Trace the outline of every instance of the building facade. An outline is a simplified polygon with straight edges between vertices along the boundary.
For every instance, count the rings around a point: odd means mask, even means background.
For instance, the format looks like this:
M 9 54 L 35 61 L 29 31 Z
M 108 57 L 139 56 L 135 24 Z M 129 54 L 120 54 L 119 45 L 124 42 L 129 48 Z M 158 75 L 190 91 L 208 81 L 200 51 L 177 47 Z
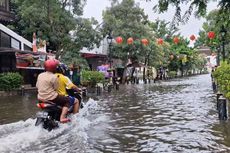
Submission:
M 5 48 L 12 48 L 20 50 L 32 50 L 32 43 L 27 40 L 11 30 L 3 25 L 4 24 L 0 24 L 0 47 Z
M 10 48 L 18 50 L 24 50 L 31 51 L 32 49 L 32 43 L 20 36 L 11 30 L 4 26 L 5 25 L 0 24 L 0 72 L 4 72 L 15 71 L 16 69 L 16 60 L 15 53 L 12 49 L 12 51 L 9 50 Z
M 10 0 L 0 0 L 0 23 L 10 22 L 14 20 L 14 16 L 10 11 Z
M 217 57 L 216 53 L 212 52 L 210 48 L 206 46 L 201 46 L 198 48 L 198 52 L 204 56 L 206 58 L 207 62 L 206 66 L 208 71 L 211 72 L 212 69 L 216 66 L 217 66 Z
M 91 70 L 96 70 L 98 66 L 99 66 L 106 63 L 108 60 L 108 55 L 107 57 L 108 51 L 108 44 L 106 40 L 107 39 L 103 39 L 101 42 L 99 47 L 96 46 L 92 49 L 91 50 L 87 48 L 83 48 L 80 52 L 82 56 L 82 57 L 86 59 Z

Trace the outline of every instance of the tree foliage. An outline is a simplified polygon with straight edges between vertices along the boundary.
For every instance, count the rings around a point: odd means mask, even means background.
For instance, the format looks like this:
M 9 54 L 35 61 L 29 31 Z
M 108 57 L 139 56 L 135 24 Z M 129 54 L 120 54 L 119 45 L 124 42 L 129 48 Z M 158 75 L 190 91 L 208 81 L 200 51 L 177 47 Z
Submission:
M 140 42 L 142 38 L 146 38 L 150 40 L 153 39 L 153 34 L 150 30 L 147 24 L 148 22 L 148 17 L 149 16 L 145 15 L 144 10 L 140 8 L 138 4 L 136 4 L 134 0 L 123 0 L 122 2 L 114 1 L 112 2 L 112 6 L 106 10 L 103 14 L 103 22 L 104 22 L 102 31 L 104 36 L 105 36 L 111 31 L 114 38 L 118 36 L 122 36 L 123 40 L 123 43 L 119 45 L 119 44 L 114 46 L 113 49 L 113 55 L 123 59 L 127 58 L 128 54 L 134 58 L 139 57 L 144 57 L 142 56 L 146 54 L 146 47 L 142 46 L 141 42 Z M 127 44 L 126 40 L 129 38 L 130 37 L 134 38 L 134 43 L 131 45 Z
M 154 36 L 157 38 L 162 38 L 167 39 L 167 37 L 171 37 L 173 35 L 177 32 L 178 32 L 179 29 L 176 26 L 173 30 L 171 26 L 170 27 L 170 22 L 168 22 L 164 20 L 157 19 L 153 22 L 148 22 L 148 24 L 150 28 L 154 33 Z
M 228 52 L 230 48 L 229 43 L 230 37 L 230 33 L 228 30 L 230 27 L 229 19 L 230 17 L 229 13 L 227 14 L 226 14 L 222 12 L 224 10 L 212 10 L 206 17 L 206 21 L 207 22 L 203 23 L 203 28 L 199 33 L 199 37 L 195 44 L 195 46 L 203 46 L 201 45 L 209 46 L 213 52 L 215 52 L 220 51 L 223 41 L 225 41 L 225 47 L 227 51 Z M 211 32 L 209 31 L 214 31 L 215 33 L 215 38 L 213 39 L 209 39 L 207 36 L 208 32 Z M 223 37 L 221 33 L 221 31 L 223 27 L 226 29 L 226 35 Z
M 82 10 L 87 0 L 17 0 L 12 0 L 13 10 L 17 15 L 15 24 L 7 25 L 31 41 L 33 32 L 37 32 L 37 36 L 48 41 L 48 48 L 57 51 L 57 55 L 61 57 L 67 64 L 74 62 L 78 64 L 82 63 L 86 63 L 86 61 L 81 59 L 79 52 L 83 47 L 91 48 L 98 47 L 102 39 L 107 37 L 109 33 L 115 38 L 120 35 L 123 39 L 123 44 L 113 44 L 112 46 L 110 55 L 121 59 L 125 61 L 130 58 L 134 61 L 138 61 L 153 66 L 162 66 L 169 67 L 173 70 L 180 69 L 182 65 L 188 69 L 190 69 L 194 66 L 196 54 L 194 50 L 188 46 L 188 40 L 185 39 L 178 34 L 177 36 L 181 40 L 179 44 L 174 44 L 173 38 L 178 30 L 176 26 L 172 27 L 169 22 L 158 20 L 151 22 L 148 17 L 134 0 L 111 0 L 111 7 L 107 8 L 103 13 L 103 23 L 101 27 L 95 19 L 86 19 L 81 17 Z M 159 0 L 160 7 L 165 8 L 159 11 L 164 11 L 173 1 L 167 0 L 171 2 L 166 5 L 164 1 Z M 164 42 L 162 45 L 158 44 L 156 40 L 158 38 L 163 38 Z M 131 36 L 135 41 L 131 44 L 127 44 L 127 40 Z M 140 41 L 144 38 L 148 40 L 148 45 L 145 45 Z M 169 58 L 172 53 L 176 57 L 172 60 Z
M 218 84 L 218 90 L 219 90 L 224 94 L 226 98 L 230 99 L 230 65 L 225 62 L 221 64 L 213 74 L 213 75 L 216 80 Z
M 136 4 L 134 0 L 124 0 L 120 2 L 116 0 L 113 0 L 111 7 L 106 10 L 103 14 L 103 18 L 104 22 L 102 31 L 105 37 L 111 30 L 114 37 L 121 36 L 123 39 L 123 43 L 113 45 L 112 55 L 120 58 L 126 61 L 129 57 L 133 62 L 138 61 L 150 66 L 158 67 L 162 66 L 167 67 L 171 70 L 176 71 L 179 69 L 186 72 L 188 71 L 204 65 L 199 64 L 203 58 L 199 57 L 197 53 L 194 48 L 188 47 L 190 41 L 179 35 L 174 35 L 178 31 L 177 27 L 171 27 L 169 22 L 164 21 L 158 19 L 154 21 L 149 21 L 148 16 L 145 15 L 143 10 Z M 140 42 L 142 38 L 146 38 L 149 42 L 148 45 L 144 45 Z M 131 36 L 135 41 L 131 44 L 127 44 L 126 40 Z M 176 36 L 181 40 L 178 44 L 173 43 L 173 38 Z M 157 44 L 157 38 L 164 38 L 164 44 Z M 174 57 L 173 59 L 169 59 L 172 54 Z
M 38 37 L 41 37 L 49 42 L 48 48 L 58 51 L 59 51 L 65 46 L 64 42 L 69 41 L 69 31 L 74 29 L 74 27 L 76 23 L 72 15 L 62 8 L 62 6 L 60 2 L 56 0 L 38 0 L 34 1 L 30 0 L 14 0 L 13 2 L 17 6 L 16 10 L 15 10 L 18 15 L 18 20 L 14 23 L 18 26 L 15 28 L 20 27 L 21 34 L 28 39 L 31 40 L 33 32 L 37 33 Z
M 94 19 L 86 19 L 81 17 L 86 0 L 29 0 L 12 0 L 12 10 L 16 15 L 16 21 L 12 24 L 7 26 L 9 27 L 21 35 L 29 40 L 32 40 L 32 36 L 34 32 L 37 34 L 37 37 L 47 41 L 47 48 L 56 52 L 57 57 L 65 57 L 65 60 L 70 60 L 69 54 L 73 58 L 79 58 L 79 51 L 84 47 L 93 48 L 95 44 L 99 45 L 101 37 L 98 31 L 92 27 L 97 26 L 98 22 Z M 75 61 L 74 59 L 70 61 Z
M 197 17 L 205 16 L 207 11 L 207 7 L 208 3 L 214 1 L 212 0 L 158 0 L 158 1 L 157 5 L 154 5 L 153 9 L 157 12 L 162 13 L 168 10 L 169 6 L 171 6 L 175 7 L 175 12 L 173 20 L 172 25 L 176 25 L 181 22 L 184 23 L 186 23 L 189 19 L 193 12 Z M 221 10 L 226 13 L 230 11 L 230 1 L 228 0 L 219 0 L 218 6 L 220 6 L 220 10 Z M 187 10 L 186 10 L 184 14 L 182 14 L 182 9 L 185 5 L 189 6 Z M 152 0 L 145 0 L 148 2 L 154 1 Z
M 15 89 L 17 89 L 22 85 L 23 81 L 23 77 L 18 73 L 9 72 L 7 73 L 0 73 L 0 91 L 9 91 Z

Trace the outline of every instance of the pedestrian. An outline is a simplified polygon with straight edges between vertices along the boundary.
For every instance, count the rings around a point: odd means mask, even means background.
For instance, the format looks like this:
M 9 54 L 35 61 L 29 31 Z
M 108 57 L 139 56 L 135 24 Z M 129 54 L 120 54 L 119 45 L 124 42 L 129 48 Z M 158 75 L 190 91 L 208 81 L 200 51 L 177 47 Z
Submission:
M 78 64 L 77 67 L 74 63 L 73 66 L 73 71 L 72 76 L 72 80 L 75 85 L 80 86 L 81 82 L 80 83 L 81 79 L 81 68 Z
M 159 73 L 160 77 L 159 76 L 160 80 L 163 80 L 163 68 L 162 65 L 159 69 Z
M 69 75 L 66 75 L 71 79 L 69 80 L 73 81 L 73 64 L 69 65 Z
M 138 76 L 137 72 L 138 73 L 136 68 L 134 66 L 133 79 L 134 84 L 137 83 L 137 74 Z

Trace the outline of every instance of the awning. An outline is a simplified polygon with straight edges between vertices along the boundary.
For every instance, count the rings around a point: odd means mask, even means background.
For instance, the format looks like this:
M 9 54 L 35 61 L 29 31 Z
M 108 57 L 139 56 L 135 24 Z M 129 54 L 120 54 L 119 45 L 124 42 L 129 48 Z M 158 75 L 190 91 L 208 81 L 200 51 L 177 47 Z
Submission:
M 29 54 L 38 55 L 50 55 L 48 53 L 40 52 L 35 52 L 27 50 L 24 50 L 24 51 L 12 48 L 8 48 L 0 47 L 0 54 L 3 53 L 16 53 L 14 52 L 21 53 Z
M 83 53 L 80 55 L 84 58 L 107 58 L 107 55 L 101 54 L 85 53 Z
M 131 63 L 126 66 L 128 67 L 144 67 L 146 66 L 142 63 L 136 62 L 132 63 Z

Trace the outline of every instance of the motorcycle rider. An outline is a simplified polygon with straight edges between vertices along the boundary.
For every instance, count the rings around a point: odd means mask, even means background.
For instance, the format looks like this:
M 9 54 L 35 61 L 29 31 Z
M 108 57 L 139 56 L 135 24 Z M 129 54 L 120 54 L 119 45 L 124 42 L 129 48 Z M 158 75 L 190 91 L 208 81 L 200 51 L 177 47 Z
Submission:
M 57 68 L 56 75 L 58 79 L 58 83 L 59 85 L 57 91 L 59 94 L 67 97 L 70 99 L 70 106 L 74 105 L 73 106 L 73 114 L 78 113 L 79 109 L 80 102 L 79 101 L 77 98 L 70 96 L 68 94 L 66 89 L 73 89 L 73 90 L 78 92 L 82 90 L 79 88 L 71 82 L 71 80 L 65 75 L 67 75 L 66 73 L 68 72 L 68 68 L 65 64 L 61 63 L 62 64 L 59 64 Z
M 49 101 L 54 103 L 60 106 L 62 106 L 62 111 L 60 117 L 60 121 L 61 123 L 65 123 L 70 121 L 70 119 L 66 118 L 67 112 L 68 114 L 68 109 L 70 105 L 70 100 L 68 97 L 58 94 L 57 90 L 58 88 L 58 79 L 56 75 L 55 76 L 56 69 L 59 63 L 59 61 L 54 59 L 48 59 L 48 60 L 44 62 L 44 64 L 45 72 L 42 73 L 38 75 L 36 86 L 38 89 L 38 94 L 37 96 L 38 100 L 43 101 Z

